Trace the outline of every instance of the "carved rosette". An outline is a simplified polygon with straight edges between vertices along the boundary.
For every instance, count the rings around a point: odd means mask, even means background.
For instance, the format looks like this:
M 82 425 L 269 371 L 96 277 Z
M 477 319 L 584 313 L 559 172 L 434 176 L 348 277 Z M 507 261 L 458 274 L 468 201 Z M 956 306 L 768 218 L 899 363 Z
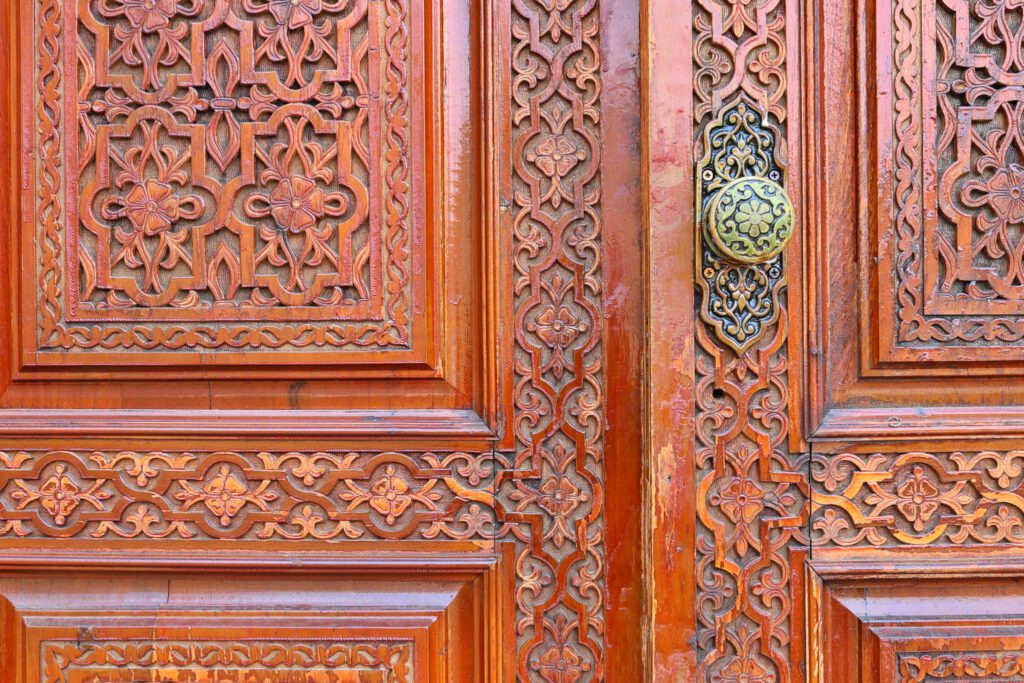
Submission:
M 694 110 L 697 213 L 703 228 L 697 232 L 696 266 L 698 323 L 696 327 L 696 433 L 695 456 L 698 519 L 696 541 L 698 680 L 726 683 L 787 683 L 804 678 L 794 654 L 794 642 L 802 637 L 799 620 L 803 607 L 791 581 L 807 542 L 806 456 L 789 452 L 790 406 L 785 253 L 760 240 L 773 202 L 732 208 L 727 220 L 743 221 L 719 234 L 735 244 L 712 240 L 705 218 L 715 195 L 743 177 L 785 186 L 788 129 L 786 0 L 696 0 L 692 3 L 694 35 Z M 740 228 L 745 240 L 735 243 L 736 232 Z

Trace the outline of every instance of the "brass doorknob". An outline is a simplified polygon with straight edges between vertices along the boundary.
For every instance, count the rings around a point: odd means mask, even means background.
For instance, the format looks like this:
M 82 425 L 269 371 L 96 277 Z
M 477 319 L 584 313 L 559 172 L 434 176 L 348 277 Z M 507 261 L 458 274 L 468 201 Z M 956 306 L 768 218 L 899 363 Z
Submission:
M 706 234 L 714 249 L 722 258 L 741 264 L 754 264 L 765 263 L 781 253 L 792 236 L 794 228 L 794 208 L 784 188 L 774 181 L 761 177 L 752 176 L 737 179 L 727 183 L 713 197 L 707 210 Z

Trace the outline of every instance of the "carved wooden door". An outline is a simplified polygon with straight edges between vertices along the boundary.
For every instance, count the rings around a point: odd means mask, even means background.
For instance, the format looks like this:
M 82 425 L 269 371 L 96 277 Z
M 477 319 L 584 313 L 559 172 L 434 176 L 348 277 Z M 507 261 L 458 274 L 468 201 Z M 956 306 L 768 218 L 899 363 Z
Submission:
M 1024 3 L 1014 0 L 653 0 L 646 25 L 651 258 L 651 376 L 652 528 L 660 530 L 653 545 L 652 676 L 657 680 L 776 683 L 792 681 L 918 683 L 1024 681 L 1024 210 Z
M 381 681 L 588 681 L 639 678 L 640 526 L 640 497 L 640 391 L 642 296 L 639 205 L 638 6 L 621 0 L 6 0 L 0 13 L 4 187 L 0 198 L 0 611 L 0 682 L 11 683 L 126 681 Z

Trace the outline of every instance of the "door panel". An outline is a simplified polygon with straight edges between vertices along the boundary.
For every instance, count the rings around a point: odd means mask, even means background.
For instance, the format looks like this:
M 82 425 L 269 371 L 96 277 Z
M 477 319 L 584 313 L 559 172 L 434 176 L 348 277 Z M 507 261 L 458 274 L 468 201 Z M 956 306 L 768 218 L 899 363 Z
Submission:
M 0 325 L 0 682 L 121 680 L 584 681 L 638 677 L 640 652 L 634 645 L 641 613 L 639 509 L 608 503 L 639 498 L 642 292 L 638 119 L 624 105 L 637 99 L 638 8 L 625 0 L 549 2 L 434 0 L 36 0 L 14 3 L 2 14 L 5 142 L 0 294 L 7 312 Z M 615 201 L 605 209 L 604 174 L 615 181 Z
M 1024 8 L 1015 2 L 936 0 L 771 0 L 744 2 L 701 0 L 680 4 L 652 0 L 647 26 L 647 138 L 650 182 L 651 362 L 651 389 L 652 527 L 668 527 L 652 547 L 652 668 L 655 681 L 1020 681 L 1022 582 L 1021 430 L 1022 228 L 1017 172 L 1024 163 L 1021 121 L 1021 42 Z M 784 215 L 761 211 L 748 193 L 727 226 L 715 222 L 735 182 L 759 184 L 773 175 L 795 207 L 795 234 L 778 258 L 744 259 L 747 242 L 721 243 L 722 234 L 774 239 Z

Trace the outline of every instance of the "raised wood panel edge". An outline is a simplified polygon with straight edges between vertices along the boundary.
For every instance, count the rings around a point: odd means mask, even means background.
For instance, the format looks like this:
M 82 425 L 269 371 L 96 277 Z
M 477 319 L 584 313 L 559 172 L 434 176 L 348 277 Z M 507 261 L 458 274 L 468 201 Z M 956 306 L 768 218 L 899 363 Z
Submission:
M 819 425 L 812 430 L 809 438 L 813 441 L 838 440 L 860 441 L 938 439 L 965 441 L 1006 437 L 1024 437 L 1024 409 L 1014 406 L 972 407 L 914 407 L 894 406 L 889 408 L 834 408 L 825 412 Z
M 148 436 L 191 436 L 287 438 L 291 437 L 354 438 L 362 437 L 385 438 L 401 437 L 425 440 L 451 438 L 490 440 L 497 437 L 490 426 L 474 411 L 440 410 L 342 411 L 262 411 L 230 410 L 178 411 L 38 410 L 0 410 L 0 437 L 47 436 L 51 437 L 100 436 L 112 438 Z

